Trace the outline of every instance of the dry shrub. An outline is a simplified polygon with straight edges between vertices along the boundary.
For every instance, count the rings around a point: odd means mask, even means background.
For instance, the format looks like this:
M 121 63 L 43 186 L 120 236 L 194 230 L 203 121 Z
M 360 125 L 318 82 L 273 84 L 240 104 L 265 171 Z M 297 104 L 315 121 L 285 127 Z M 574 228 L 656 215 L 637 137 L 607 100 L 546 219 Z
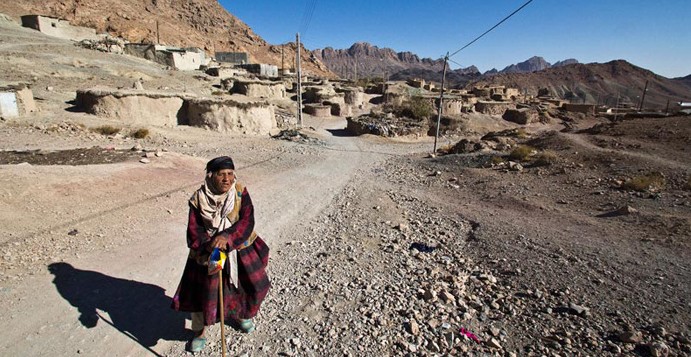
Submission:
M 444 155 L 449 154 L 453 152 L 454 146 L 453 144 L 446 144 L 448 145 L 444 145 L 437 149 L 437 152 L 442 154 Z
M 555 151 L 550 150 L 546 150 L 544 151 L 539 153 L 535 156 L 534 160 L 534 164 L 537 166 L 548 166 L 556 162 L 558 156 Z
M 519 138 L 523 139 L 528 138 L 529 135 L 525 129 L 526 128 L 518 128 L 516 131 L 516 137 Z
M 529 146 L 523 145 L 521 145 L 511 151 L 509 155 L 509 159 L 516 161 L 527 161 L 530 156 L 532 155 L 535 150 L 535 149 Z
M 491 165 L 496 166 L 494 165 L 499 165 L 505 162 L 504 158 L 503 158 L 499 156 L 492 156 L 490 159 L 490 161 Z
M 130 134 L 130 136 L 136 139 L 143 139 L 147 137 L 150 133 L 148 129 L 144 128 L 140 128 Z
M 659 172 L 653 172 L 646 175 L 638 176 L 632 178 L 623 183 L 622 188 L 626 190 L 630 190 L 642 192 L 644 191 L 660 189 L 665 186 L 665 178 L 663 174 Z
M 99 133 L 99 134 L 108 136 L 110 135 L 114 135 L 120 132 L 121 130 L 122 129 L 109 125 L 103 125 L 92 129 L 92 131 Z

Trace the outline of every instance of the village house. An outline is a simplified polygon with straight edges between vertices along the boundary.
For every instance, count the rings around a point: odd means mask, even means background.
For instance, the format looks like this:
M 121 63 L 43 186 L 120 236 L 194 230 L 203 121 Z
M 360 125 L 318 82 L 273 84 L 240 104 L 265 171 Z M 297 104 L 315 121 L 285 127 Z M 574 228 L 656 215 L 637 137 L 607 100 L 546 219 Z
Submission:
M 51 36 L 75 41 L 88 40 L 98 40 L 99 37 L 96 33 L 95 29 L 70 25 L 69 21 L 52 17 L 37 15 L 26 15 L 21 17 L 22 26 L 25 27 L 37 30 L 47 35 Z
M 207 65 L 210 61 L 203 50 L 198 48 L 179 48 L 160 45 L 135 43 L 125 44 L 124 51 L 126 54 L 142 58 L 165 65 L 178 70 L 198 70 L 202 65 Z

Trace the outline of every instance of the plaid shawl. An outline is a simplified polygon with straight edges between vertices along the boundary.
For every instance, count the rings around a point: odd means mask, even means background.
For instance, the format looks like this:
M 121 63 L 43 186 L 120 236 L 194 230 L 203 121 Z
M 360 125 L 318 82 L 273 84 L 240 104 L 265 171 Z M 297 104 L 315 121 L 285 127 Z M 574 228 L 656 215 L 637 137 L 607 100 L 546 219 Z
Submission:
M 256 237 L 250 246 L 244 247 L 245 243 L 253 235 L 254 223 L 253 207 L 251 199 L 247 190 L 243 188 L 239 218 L 230 228 L 218 233 L 227 236 L 230 249 L 239 249 L 237 253 L 238 275 L 239 282 L 237 288 L 229 282 L 230 271 L 228 262 L 224 267 L 223 278 L 224 300 L 224 311 L 229 319 L 245 319 L 255 317 L 270 287 L 270 282 L 266 273 L 269 256 L 269 248 L 260 237 Z M 195 312 L 203 311 L 205 325 L 211 325 L 219 321 L 218 310 L 218 275 L 208 275 L 206 266 L 200 264 L 194 259 L 188 259 L 179 285 L 173 299 L 172 308 L 178 311 Z M 200 212 L 191 204 L 187 232 L 187 244 L 190 249 L 204 253 L 211 239 L 204 226 Z

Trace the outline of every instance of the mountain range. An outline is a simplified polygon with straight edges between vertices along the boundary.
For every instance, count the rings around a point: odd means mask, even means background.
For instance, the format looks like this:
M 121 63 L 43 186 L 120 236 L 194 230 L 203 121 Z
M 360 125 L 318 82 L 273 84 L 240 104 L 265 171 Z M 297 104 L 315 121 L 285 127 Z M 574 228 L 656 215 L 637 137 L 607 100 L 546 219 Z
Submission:
M 30 14 L 45 15 L 69 20 L 73 25 L 86 26 L 135 42 L 155 43 L 159 37 L 162 44 L 184 47 L 201 47 L 211 54 L 217 51 L 247 52 L 254 63 L 268 63 L 292 69 L 296 43 L 269 44 L 242 21 L 228 12 L 215 0 L 123 0 L 119 1 L 101 0 L 23 0 L 0 2 L 0 12 L 8 15 L 18 21 L 20 16 Z M 550 64 L 541 57 L 535 56 L 523 62 L 510 65 L 501 70 L 495 69 L 482 73 L 474 66 L 449 70 L 446 77 L 448 87 L 463 87 L 469 85 L 504 85 L 518 88 L 522 91 L 535 94 L 542 88 L 547 89 L 553 96 L 575 100 L 613 104 L 614 98 L 632 103 L 638 102 L 647 80 L 649 84 L 646 103 L 662 108 L 668 101 L 691 101 L 691 76 L 669 79 L 621 60 L 605 63 L 580 64 L 576 59 L 569 59 Z M 310 51 L 301 46 L 302 67 L 305 74 L 330 78 L 381 77 L 393 80 L 403 80 L 415 77 L 440 83 L 444 64 L 441 59 L 422 58 L 411 52 L 399 52 L 360 41 L 347 49 L 324 48 Z

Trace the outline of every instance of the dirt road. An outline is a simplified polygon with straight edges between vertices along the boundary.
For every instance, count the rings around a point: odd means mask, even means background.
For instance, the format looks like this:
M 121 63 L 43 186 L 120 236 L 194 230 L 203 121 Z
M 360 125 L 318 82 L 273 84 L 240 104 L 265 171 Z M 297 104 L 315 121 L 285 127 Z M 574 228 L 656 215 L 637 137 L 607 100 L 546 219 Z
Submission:
M 167 310 L 185 260 L 184 232 L 186 221 L 186 199 L 200 182 L 206 158 L 197 159 L 169 151 L 146 166 L 136 161 L 119 164 L 70 167 L 59 169 L 43 166 L 20 165 L 3 169 L 0 178 L 23 184 L 3 187 L 5 251 L 16 258 L 13 273 L 3 281 L 1 317 L 4 332 L 0 340 L 3 355 L 103 355 L 103 350 L 114 356 L 139 355 L 150 353 L 166 354 L 173 341 L 188 339 L 183 329 L 185 316 Z M 250 150 L 237 143 L 227 150 L 237 161 L 239 177 L 248 185 L 255 204 L 258 230 L 273 248 L 300 237 L 294 228 L 301 222 L 307 222 L 329 205 L 336 195 L 365 168 L 388 156 L 385 152 L 362 153 L 360 138 L 332 135 L 327 129 L 339 134 L 345 123 L 341 120 L 309 123 L 316 126 L 315 136 L 323 140 L 321 144 L 308 146 L 289 143 L 272 143 L 278 150 Z M 286 264 L 274 255 L 270 265 Z

